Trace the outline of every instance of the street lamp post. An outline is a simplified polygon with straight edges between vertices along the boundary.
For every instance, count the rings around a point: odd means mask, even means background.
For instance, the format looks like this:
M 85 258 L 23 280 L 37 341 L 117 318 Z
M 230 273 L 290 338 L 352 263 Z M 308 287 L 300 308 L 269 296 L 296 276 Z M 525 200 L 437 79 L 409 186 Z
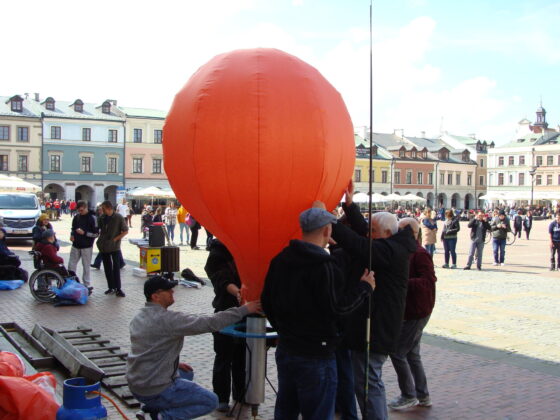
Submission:
M 534 189 L 534 179 L 538 166 L 532 166 L 531 171 L 530 169 L 529 173 L 531 177 L 531 197 L 530 206 L 532 209 L 533 205 Z

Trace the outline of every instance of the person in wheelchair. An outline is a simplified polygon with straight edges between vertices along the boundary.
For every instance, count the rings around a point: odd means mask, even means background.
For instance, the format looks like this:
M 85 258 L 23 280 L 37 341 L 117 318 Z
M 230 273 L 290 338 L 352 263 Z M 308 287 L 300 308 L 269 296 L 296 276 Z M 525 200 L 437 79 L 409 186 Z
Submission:
M 41 252 L 41 259 L 44 265 L 44 268 L 56 271 L 64 277 L 72 276 L 77 278 L 75 273 L 66 269 L 63 258 L 57 255 L 57 250 L 55 232 L 51 229 L 47 229 L 42 234 L 42 241 L 36 244 L 36 251 Z
M 32 250 L 35 250 L 38 244 L 41 243 L 43 233 L 48 230 L 53 230 L 53 228 L 49 221 L 49 217 L 46 213 L 42 213 L 39 217 L 32 231 L 33 239 L 33 245 Z M 57 241 L 55 235 L 54 247 L 55 245 L 57 252 L 59 248 L 59 245 Z
M 21 262 L 18 256 L 8 248 L 5 237 L 6 233 L 4 229 L 0 228 L 0 280 L 9 280 L 20 279 L 27 283 L 28 279 L 28 272 L 21 268 Z

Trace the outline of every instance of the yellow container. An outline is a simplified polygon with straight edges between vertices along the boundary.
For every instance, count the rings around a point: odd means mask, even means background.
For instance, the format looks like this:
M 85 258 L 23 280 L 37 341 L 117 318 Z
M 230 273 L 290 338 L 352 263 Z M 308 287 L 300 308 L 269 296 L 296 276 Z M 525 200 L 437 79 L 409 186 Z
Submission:
M 152 248 L 140 247 L 140 268 L 143 268 L 148 273 L 159 272 L 161 269 L 161 248 Z

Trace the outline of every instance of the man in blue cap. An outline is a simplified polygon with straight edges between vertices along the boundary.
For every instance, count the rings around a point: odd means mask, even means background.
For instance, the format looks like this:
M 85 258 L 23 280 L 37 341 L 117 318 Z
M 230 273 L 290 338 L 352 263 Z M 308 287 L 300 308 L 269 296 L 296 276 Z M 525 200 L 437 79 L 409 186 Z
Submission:
M 278 331 L 279 339 L 276 357 L 278 376 L 278 392 L 275 409 L 275 419 L 295 419 L 300 412 L 305 419 L 314 420 L 334 419 L 335 400 L 337 385 L 337 375 L 335 351 L 340 339 L 338 324 L 339 317 L 357 309 L 375 287 L 373 273 L 366 270 L 355 288 L 344 294 L 345 280 L 343 273 L 337 265 L 337 260 L 324 249 L 330 239 L 333 223 L 337 222 L 336 218 L 324 209 L 312 208 L 300 213 L 302 240 L 293 240 L 271 261 L 261 297 L 262 306 L 272 326 Z

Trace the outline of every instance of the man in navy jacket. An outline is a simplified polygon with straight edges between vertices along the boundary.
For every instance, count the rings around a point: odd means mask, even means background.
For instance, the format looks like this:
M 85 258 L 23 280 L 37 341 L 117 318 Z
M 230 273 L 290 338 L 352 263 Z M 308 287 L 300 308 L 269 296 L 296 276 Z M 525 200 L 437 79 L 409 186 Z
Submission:
M 89 212 L 86 201 L 78 201 L 77 206 L 77 214 L 72 221 L 71 235 L 70 239 L 72 243 L 68 265 L 70 271 L 76 272 L 78 262 L 81 258 L 83 267 L 83 277 L 82 275 L 83 284 L 88 288 L 90 295 L 92 291 L 90 276 L 90 267 L 93 249 L 93 244 L 97 236 L 99 231 L 96 218 L 93 212 Z

